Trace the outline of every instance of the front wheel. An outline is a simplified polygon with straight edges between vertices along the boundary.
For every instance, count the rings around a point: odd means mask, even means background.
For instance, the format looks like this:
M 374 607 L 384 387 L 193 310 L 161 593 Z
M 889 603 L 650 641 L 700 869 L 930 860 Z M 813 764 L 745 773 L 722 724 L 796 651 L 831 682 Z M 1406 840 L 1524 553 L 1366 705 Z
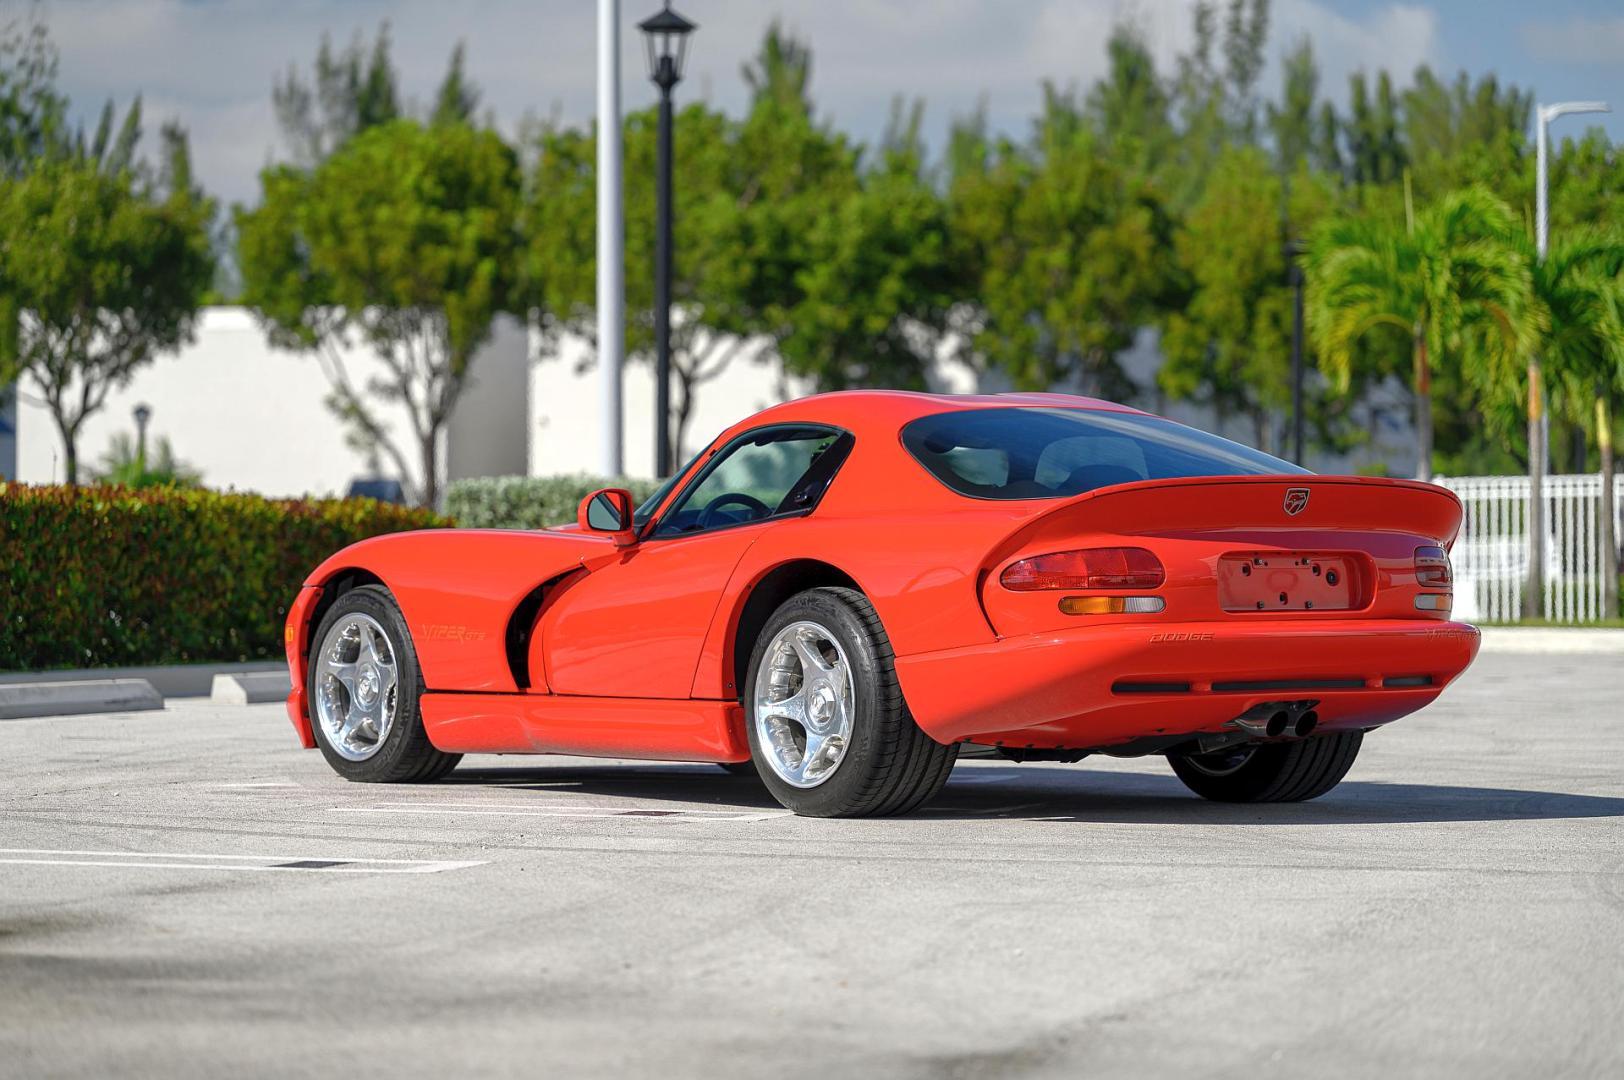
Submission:
M 442 778 L 455 767 L 461 756 L 440 752 L 430 743 L 422 722 L 418 700 L 425 690 L 411 636 L 396 602 L 386 588 L 368 585 L 346 592 L 334 603 L 319 625 L 309 659 L 307 695 L 318 745 L 331 767 L 344 778 L 362 782 L 423 782 Z
M 849 817 L 905 813 L 921 805 L 944 786 L 957 755 L 957 744 L 938 744 L 918 727 L 904 702 L 897 680 L 889 640 L 871 604 L 859 591 L 833 587 L 812 589 L 789 598 L 769 619 L 754 647 L 745 689 L 748 734 L 753 759 L 766 786 L 782 805 L 804 816 Z
M 1190 790 L 1208 800 L 1245 803 L 1306 801 L 1324 794 L 1341 781 L 1353 764 L 1362 743 L 1363 732 L 1357 731 L 1331 733 L 1291 742 L 1249 744 L 1207 754 L 1168 754 L 1168 760 L 1177 775 Z

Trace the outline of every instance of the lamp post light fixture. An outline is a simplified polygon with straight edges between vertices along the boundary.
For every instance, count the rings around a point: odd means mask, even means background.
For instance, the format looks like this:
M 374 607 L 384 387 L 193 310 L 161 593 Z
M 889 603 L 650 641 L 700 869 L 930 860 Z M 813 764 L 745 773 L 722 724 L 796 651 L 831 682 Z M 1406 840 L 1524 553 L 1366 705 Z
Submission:
M 687 50 L 687 38 L 697 26 L 672 10 L 668 1 L 662 10 L 639 24 L 645 36 L 650 78 L 660 90 L 657 139 L 655 264 L 654 269 L 655 403 L 656 422 L 655 441 L 656 476 L 662 478 L 671 475 L 673 451 L 670 440 L 670 316 L 672 268 L 672 131 L 673 127 L 672 90 L 681 79 Z
M 137 439 L 136 456 L 138 471 L 144 474 L 146 469 L 146 462 L 147 430 L 153 411 L 149 405 L 142 403 L 136 405 L 132 410 L 137 429 Z
M 1531 355 L 1528 364 L 1528 442 L 1529 464 L 1528 548 L 1529 556 L 1523 610 L 1525 618 L 1541 618 L 1544 613 L 1544 567 L 1546 542 L 1543 497 L 1543 480 L 1548 464 L 1548 422 L 1544 407 L 1541 365 L 1538 355 Z M 1536 256 L 1542 262 L 1548 251 L 1548 124 L 1564 115 L 1611 112 L 1606 102 L 1586 102 L 1565 102 L 1536 108 Z

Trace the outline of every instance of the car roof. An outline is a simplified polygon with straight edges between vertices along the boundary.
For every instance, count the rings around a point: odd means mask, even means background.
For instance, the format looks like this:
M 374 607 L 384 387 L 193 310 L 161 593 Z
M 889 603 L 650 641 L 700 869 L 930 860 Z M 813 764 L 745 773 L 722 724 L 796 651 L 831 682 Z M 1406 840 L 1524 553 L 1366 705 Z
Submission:
M 772 406 L 739 423 L 730 434 L 769 423 L 816 422 L 836 425 L 858 433 L 880 429 L 897 430 L 912 420 L 946 412 L 1015 407 L 1042 408 L 1068 408 L 1112 412 L 1138 413 L 1142 411 L 1101 399 L 1058 393 L 1024 392 L 981 395 L 940 394 L 898 390 L 849 390 L 812 395 Z

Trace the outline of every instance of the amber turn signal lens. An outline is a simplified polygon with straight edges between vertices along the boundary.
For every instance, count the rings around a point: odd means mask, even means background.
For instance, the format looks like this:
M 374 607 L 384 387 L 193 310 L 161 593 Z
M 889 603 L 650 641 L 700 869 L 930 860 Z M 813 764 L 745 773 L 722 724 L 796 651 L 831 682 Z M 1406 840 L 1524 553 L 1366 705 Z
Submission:
M 1050 553 L 1021 560 L 1007 566 L 1000 575 L 1001 585 L 1012 591 L 1131 589 L 1157 589 L 1165 582 L 1164 567 L 1154 554 L 1142 548 L 1121 547 L 1087 549 Z
M 1422 594 L 1415 597 L 1414 606 L 1419 610 L 1449 612 L 1452 606 L 1452 596 L 1448 594 Z
M 1161 597 L 1144 597 L 1068 596 L 1059 600 L 1059 608 L 1062 613 L 1072 615 L 1142 613 L 1153 613 L 1163 611 L 1165 604 Z

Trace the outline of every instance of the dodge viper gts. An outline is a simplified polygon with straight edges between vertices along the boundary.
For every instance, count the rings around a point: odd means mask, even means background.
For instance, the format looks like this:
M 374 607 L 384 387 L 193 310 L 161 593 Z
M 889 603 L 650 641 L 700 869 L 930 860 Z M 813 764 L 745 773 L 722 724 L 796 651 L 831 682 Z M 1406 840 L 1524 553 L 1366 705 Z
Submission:
M 1316 475 L 1258 451 L 1128 407 L 1058 394 L 955 396 L 861 390 L 814 396 L 769 408 L 724 432 L 639 506 L 620 488 L 589 494 L 572 523 L 538 531 L 438 530 L 378 536 L 339 551 L 311 573 L 291 606 L 285 636 L 293 688 L 287 709 L 304 747 L 318 747 L 339 774 L 356 781 L 426 781 L 446 775 L 465 753 L 545 753 L 709 762 L 756 773 L 780 803 L 803 815 L 844 816 L 908 812 L 940 790 L 964 744 L 1014 760 L 1076 761 L 1086 755 L 1163 755 L 1190 790 L 1212 800 L 1262 802 L 1310 799 L 1330 790 L 1351 767 L 1365 734 L 1430 703 L 1475 657 L 1478 631 L 1451 619 L 1450 547 L 1461 524 L 1461 504 L 1445 489 L 1412 481 Z

